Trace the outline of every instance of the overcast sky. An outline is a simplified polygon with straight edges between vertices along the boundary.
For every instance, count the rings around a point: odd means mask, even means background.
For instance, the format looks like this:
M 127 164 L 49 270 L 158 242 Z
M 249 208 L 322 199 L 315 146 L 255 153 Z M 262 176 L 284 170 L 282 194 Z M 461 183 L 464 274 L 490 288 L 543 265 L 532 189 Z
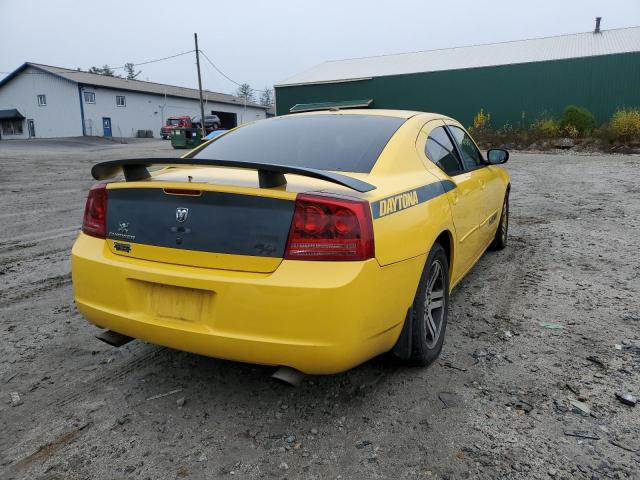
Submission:
M 193 33 L 198 31 L 201 48 L 222 71 L 237 82 L 249 82 L 254 89 L 262 89 L 325 60 L 348 58 L 558 35 L 593 30 L 595 16 L 603 16 L 603 30 L 640 25 L 640 0 L 458 0 L 454 2 L 407 0 L 272 0 L 218 1 L 62 0 L 0 0 L 0 72 L 8 72 L 29 61 L 64 67 L 86 69 L 93 65 L 120 66 L 127 62 L 139 63 L 193 49 Z M 191 54 L 140 67 L 142 73 L 138 79 L 191 87 L 197 87 L 195 57 Z M 237 88 L 203 61 L 203 86 L 211 90 L 232 93 Z

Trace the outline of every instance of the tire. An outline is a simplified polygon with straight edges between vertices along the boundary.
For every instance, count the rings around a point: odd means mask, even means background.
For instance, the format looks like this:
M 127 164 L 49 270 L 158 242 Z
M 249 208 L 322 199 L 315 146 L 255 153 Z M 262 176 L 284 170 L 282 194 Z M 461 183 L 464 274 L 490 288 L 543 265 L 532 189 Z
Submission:
M 168 136 L 164 135 L 161 136 L 162 140 L 167 140 Z
M 213 130 L 216 130 L 220 128 L 220 124 L 218 123 L 214 123 L 213 126 Z
M 446 252 L 440 244 L 436 243 L 431 250 L 428 256 L 407 321 L 411 321 L 411 354 L 408 360 L 410 364 L 418 366 L 427 366 L 434 362 L 438 357 L 442 349 L 447 326 L 449 299 L 449 266 Z M 434 307 L 436 303 L 440 303 L 440 307 Z
M 508 236 L 509 212 L 509 192 L 507 191 L 504 201 L 499 223 L 496 232 L 494 239 L 490 247 L 493 250 L 500 250 L 504 249 L 507 245 Z

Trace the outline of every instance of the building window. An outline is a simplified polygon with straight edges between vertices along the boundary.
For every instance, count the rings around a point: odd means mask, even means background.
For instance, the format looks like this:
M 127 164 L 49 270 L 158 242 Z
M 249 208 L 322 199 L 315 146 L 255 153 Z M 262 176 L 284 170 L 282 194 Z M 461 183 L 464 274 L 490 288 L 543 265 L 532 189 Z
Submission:
M 39 106 L 46 106 L 47 104 L 46 99 L 46 95 L 42 94 L 41 95 L 37 95 L 37 102 Z
M 116 105 L 119 107 L 125 107 L 126 105 L 126 101 L 125 96 L 116 96 Z
M 2 134 L 7 136 L 14 135 L 23 135 L 23 120 L 19 119 L 14 119 L 12 120 L 4 120 L 0 122 L 0 127 L 2 131 Z
M 90 104 L 95 104 L 95 94 L 94 92 L 86 91 L 84 93 L 84 99 L 85 103 Z

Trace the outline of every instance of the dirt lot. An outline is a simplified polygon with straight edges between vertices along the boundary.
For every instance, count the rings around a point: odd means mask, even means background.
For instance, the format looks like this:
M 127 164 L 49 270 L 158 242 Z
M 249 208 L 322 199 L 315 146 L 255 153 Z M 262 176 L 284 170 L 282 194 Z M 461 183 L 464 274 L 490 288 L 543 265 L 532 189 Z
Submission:
M 48 479 L 181 478 L 402 478 L 419 479 L 640 478 L 640 406 L 628 407 L 616 399 L 615 392 L 640 393 L 640 207 L 639 156 L 598 156 L 514 154 L 507 165 L 512 177 L 511 245 L 504 252 L 487 254 L 453 295 L 448 336 L 440 362 L 427 369 L 406 368 L 383 356 L 342 375 L 308 378 L 297 390 L 269 380 L 272 368 L 218 361 L 135 341 L 117 350 L 94 339 L 97 329 L 84 321 L 73 306 L 69 252 L 81 220 L 86 190 L 91 183 L 88 167 L 97 160 L 146 155 L 174 155 L 167 142 L 148 141 L 122 145 L 83 139 L 67 141 L 0 142 L 0 478 Z M 594 439 L 566 435 L 575 430 Z

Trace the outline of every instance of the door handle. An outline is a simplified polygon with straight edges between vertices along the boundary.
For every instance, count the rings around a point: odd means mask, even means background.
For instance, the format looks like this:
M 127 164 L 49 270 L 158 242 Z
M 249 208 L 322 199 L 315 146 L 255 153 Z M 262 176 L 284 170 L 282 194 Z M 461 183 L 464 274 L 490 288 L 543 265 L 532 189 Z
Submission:
M 479 180 L 479 183 L 482 190 L 484 190 L 486 186 L 486 184 L 483 180 Z

